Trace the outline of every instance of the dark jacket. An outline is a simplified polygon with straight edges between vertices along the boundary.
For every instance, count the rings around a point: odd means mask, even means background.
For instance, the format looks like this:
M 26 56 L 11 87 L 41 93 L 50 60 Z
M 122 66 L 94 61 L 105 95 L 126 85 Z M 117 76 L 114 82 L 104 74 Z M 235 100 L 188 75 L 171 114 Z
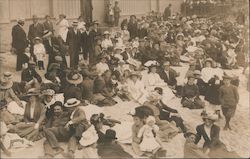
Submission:
M 130 34 L 130 39 L 133 39 L 138 36 L 138 31 L 137 22 L 131 23 L 133 22 L 129 22 L 128 25 L 128 30 Z
M 87 35 L 87 32 L 83 32 L 81 36 L 81 46 L 84 53 L 88 53 L 91 52 L 91 54 L 94 50 L 94 40 L 95 36 L 96 36 L 99 34 L 93 31 L 90 31 Z
M 29 101 L 26 105 L 24 112 L 24 122 L 32 122 L 41 123 L 45 118 L 45 110 L 43 104 L 38 101 L 37 101 L 35 105 L 35 106 L 34 112 L 33 119 L 31 119 L 30 112 L 31 107 Z
M 94 82 L 93 80 L 89 78 L 85 78 L 81 84 L 82 94 L 82 99 L 89 100 L 91 100 L 93 96 L 94 88 Z
M 70 119 L 70 114 L 67 112 L 63 112 L 58 116 L 53 115 L 53 118 L 52 116 L 51 121 L 49 125 L 47 126 L 50 127 L 64 127 Z
M 162 120 L 166 119 L 170 119 L 170 114 L 173 113 L 177 113 L 179 112 L 175 109 L 173 109 L 164 104 L 161 100 L 157 105 L 158 109 L 159 107 L 160 113 L 160 119 Z
M 171 69 L 169 71 L 169 78 L 163 69 L 161 70 L 160 70 L 159 74 L 160 76 L 164 81 L 165 82 L 170 86 L 175 86 L 177 83 L 176 76 L 177 78 L 177 72 L 175 70 Z
M 203 145 L 203 148 L 215 148 L 215 147 L 220 145 L 221 143 L 221 141 L 219 139 L 220 129 L 217 125 L 213 125 L 211 129 L 210 136 L 209 138 L 207 134 L 205 131 L 204 126 L 206 125 L 202 124 L 200 126 L 199 124 L 196 128 L 197 133 L 196 134 L 195 144 L 199 144 L 198 143 L 200 140 L 202 136 L 205 141 Z
M 73 98 L 77 98 L 78 100 L 82 100 L 82 93 L 81 89 L 77 86 L 73 85 L 69 85 L 65 87 L 63 93 L 64 91 L 64 101 L 66 102 L 68 99 Z
M 120 144 L 114 143 L 102 143 L 104 144 L 99 144 L 97 147 L 97 151 L 98 155 L 102 158 L 133 158 L 130 154 L 123 150 L 123 149 Z
M 21 81 L 29 82 L 30 81 L 34 78 L 36 78 L 39 83 L 43 82 L 42 81 L 42 80 L 41 76 L 35 71 L 37 70 L 32 70 L 28 68 L 24 70 L 23 70 L 21 74 Z
M 15 25 L 12 29 L 12 47 L 18 50 L 24 51 L 25 49 L 28 45 L 28 43 L 25 31 L 24 30 L 18 23 L 17 25 Z
M 46 21 L 43 23 L 44 29 L 45 30 L 47 30 L 53 33 L 54 32 L 53 23 L 51 22 Z
M 72 53 L 78 53 L 80 51 L 81 35 L 79 31 L 78 30 L 76 34 L 73 29 L 72 27 L 71 30 L 70 28 L 67 34 L 66 42 L 69 47 L 69 51 Z
M 43 24 L 39 23 L 38 22 L 36 26 L 33 25 L 35 24 L 31 24 L 29 27 L 28 38 L 32 43 L 32 41 L 35 37 L 39 37 L 42 38 L 44 30 Z

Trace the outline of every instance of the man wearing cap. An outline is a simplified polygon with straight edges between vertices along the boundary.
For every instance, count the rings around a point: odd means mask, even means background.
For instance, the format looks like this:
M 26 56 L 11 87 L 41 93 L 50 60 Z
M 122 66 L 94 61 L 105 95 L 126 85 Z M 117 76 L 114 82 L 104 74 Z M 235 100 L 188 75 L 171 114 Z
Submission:
M 70 61 L 70 67 L 73 68 L 77 68 L 77 67 L 79 60 L 80 45 L 81 33 L 77 30 L 78 22 L 79 21 L 74 21 L 72 25 L 72 27 L 68 32 L 66 42 L 69 47 Z
M 53 110 L 53 115 L 50 122 L 47 126 L 49 127 L 45 129 L 44 130 L 44 134 L 46 139 L 44 143 L 44 148 L 45 154 L 44 158 L 49 157 L 53 157 L 58 154 L 62 153 L 64 151 L 63 148 L 61 148 L 58 142 L 63 141 L 68 141 L 71 135 L 70 131 L 66 128 L 64 128 L 64 127 L 70 119 L 70 115 L 68 112 L 64 111 L 63 110 L 63 104 L 60 102 L 58 101 L 51 105 L 52 112 Z
M 33 61 L 29 61 L 28 66 L 28 68 L 22 71 L 21 76 L 21 81 L 27 83 L 28 83 L 35 79 L 40 83 L 42 82 L 42 80 L 41 76 L 37 73 L 35 69 L 36 63 Z
M 23 61 L 24 57 L 23 57 L 25 49 L 28 45 L 28 41 L 26 35 L 26 34 L 23 28 L 24 24 L 24 19 L 18 19 L 18 24 L 14 26 L 13 25 L 12 32 L 12 48 L 14 48 L 16 52 L 17 56 L 16 67 L 16 71 L 20 71 L 22 68 Z
M 229 123 L 231 119 L 234 115 L 237 105 L 239 101 L 239 94 L 236 86 L 234 86 L 230 83 L 232 78 L 227 75 L 226 75 L 224 76 L 223 77 L 223 81 L 224 85 L 220 87 L 219 92 L 219 97 L 222 109 L 223 115 L 225 116 L 226 122 L 224 129 L 225 130 L 231 129 L 230 125 Z

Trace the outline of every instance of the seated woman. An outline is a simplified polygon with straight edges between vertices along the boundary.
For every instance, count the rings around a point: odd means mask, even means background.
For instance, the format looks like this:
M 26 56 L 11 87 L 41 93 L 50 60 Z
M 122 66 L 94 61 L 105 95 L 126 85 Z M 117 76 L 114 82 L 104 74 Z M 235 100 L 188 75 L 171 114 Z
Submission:
M 194 85 L 195 78 L 194 76 L 190 76 L 189 75 L 187 84 L 183 87 L 182 92 L 182 96 L 181 105 L 182 103 L 183 107 L 186 107 L 190 109 L 200 109 L 204 107 L 205 105 L 205 104 L 199 97 L 199 89 L 197 85 L 195 83 Z
M 107 70 L 102 74 L 102 75 L 97 77 L 94 81 L 94 97 L 93 97 L 96 102 L 97 100 L 97 105 L 102 106 L 111 106 L 116 104 L 117 103 L 113 98 L 114 94 L 115 95 L 113 90 L 111 78 L 111 71 Z
M 17 97 L 12 88 L 13 84 L 12 79 L 11 81 L 12 75 L 12 74 L 8 72 L 5 72 L 1 78 L 0 85 L 0 100 L 6 100 L 7 102 L 7 109 L 10 113 L 15 114 L 22 115 L 24 114 L 24 110 L 23 105 L 19 98 Z
M 200 95 L 203 95 L 203 97 L 206 93 L 207 89 L 207 85 L 203 80 L 201 77 L 201 72 L 199 70 L 195 70 L 193 73 L 194 77 L 196 78 L 196 82 L 195 82 L 199 89 Z
M 178 134 L 178 129 L 171 123 L 165 120 L 161 120 L 160 117 L 160 111 L 158 107 L 157 106 L 158 102 L 160 101 L 162 97 L 155 91 L 153 92 L 151 92 L 148 97 L 146 102 L 143 105 L 148 107 L 153 110 L 153 116 L 155 117 L 156 121 L 156 125 L 159 126 L 159 137 L 163 142 L 166 141 L 170 141 L 168 140 L 174 137 Z
M 141 104 L 145 102 L 146 100 L 146 95 L 147 93 L 145 89 L 144 90 L 144 85 L 142 81 L 140 80 L 140 76 L 138 72 L 131 72 L 130 74 L 130 78 L 127 80 L 125 85 L 127 86 L 128 98 L 129 96 L 130 100 L 132 100 Z
M 163 88 L 164 96 L 165 100 L 169 100 L 176 96 L 172 93 L 172 91 L 167 85 L 167 83 L 163 82 L 165 81 L 161 79 L 159 73 L 158 75 L 157 70 L 158 62 L 154 61 L 149 61 L 145 63 L 145 66 L 147 66 L 149 70 L 148 74 L 144 75 L 142 78 L 142 80 L 144 83 L 147 91 L 151 91 L 154 90 L 155 87 L 159 87 Z
M 15 125 L 14 130 L 20 137 L 23 137 L 31 141 L 36 141 L 41 139 L 42 137 L 41 129 L 43 126 L 43 122 L 45 118 L 45 111 L 44 106 L 40 102 L 38 98 L 39 94 L 35 89 L 30 89 L 27 94 L 28 100 L 28 101 L 25 108 L 24 118 L 24 122 L 19 123 Z
M 78 100 L 82 100 L 82 93 L 80 87 L 77 87 L 82 83 L 83 79 L 83 78 L 81 74 L 75 71 L 73 71 L 69 73 L 66 78 L 67 82 L 67 86 L 65 86 L 63 93 L 64 91 L 64 99 L 65 103 L 68 99 L 74 98 L 77 98 Z
M 198 144 L 202 136 L 205 141 L 203 145 L 203 152 L 209 156 L 211 158 L 219 158 L 217 157 L 224 158 L 239 158 L 239 156 L 234 152 L 229 152 L 226 147 L 220 140 L 219 136 L 220 134 L 220 130 L 219 126 L 215 125 L 214 123 L 217 119 L 218 121 L 218 116 L 216 114 L 206 113 L 202 116 L 204 123 L 200 125 L 199 124 L 196 128 L 197 133 L 196 134 L 195 144 Z

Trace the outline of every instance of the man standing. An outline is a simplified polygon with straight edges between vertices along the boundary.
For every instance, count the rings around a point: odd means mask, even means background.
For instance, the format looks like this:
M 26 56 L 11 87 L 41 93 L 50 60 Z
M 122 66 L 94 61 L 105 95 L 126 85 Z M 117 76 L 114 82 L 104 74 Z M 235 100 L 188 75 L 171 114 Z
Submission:
M 51 17 L 48 15 L 46 15 L 45 18 L 45 22 L 43 23 L 44 29 L 45 30 L 47 30 L 51 32 L 52 33 L 54 33 L 54 29 L 53 24 L 51 21 Z
M 12 48 L 14 48 L 16 52 L 17 56 L 16 67 L 16 71 L 20 71 L 22 68 L 23 61 L 25 48 L 28 46 L 28 42 L 25 31 L 24 31 L 23 27 L 24 23 L 24 19 L 19 19 L 18 22 L 18 24 L 13 27 L 12 30 Z
M 172 4 L 169 4 L 168 7 L 165 8 L 163 16 L 164 21 L 166 21 L 171 15 L 171 8 Z
M 31 52 L 33 55 L 33 39 L 36 37 L 42 38 L 44 31 L 44 29 L 43 24 L 39 23 L 38 21 L 38 17 L 35 15 L 33 15 L 33 25 L 32 23 L 29 27 L 28 36 L 28 38 L 31 44 Z
M 113 7 L 114 17 L 114 23 L 116 27 L 118 26 L 119 22 L 120 14 L 121 10 L 118 5 L 118 1 L 115 1 L 115 6 Z
M 86 31 L 82 33 L 81 43 L 83 52 L 84 59 L 86 62 L 89 58 L 89 63 L 90 61 L 91 59 L 92 61 L 91 57 L 93 57 L 94 47 L 94 40 L 95 32 L 94 30 L 90 31 L 90 25 L 88 22 L 86 25 Z
M 223 77 L 223 81 L 224 85 L 220 87 L 219 92 L 219 98 L 221 103 L 223 115 L 225 116 L 226 122 L 224 129 L 225 130 L 231 129 L 230 125 L 229 123 L 235 112 L 237 104 L 238 104 L 239 100 L 239 96 L 238 92 L 237 87 L 232 85 L 231 82 L 231 77 L 230 77 L 226 75 L 224 76 Z
M 80 33 L 77 28 L 78 24 L 78 21 L 74 21 L 72 25 L 73 26 L 68 32 L 66 40 L 66 44 L 69 46 L 70 62 L 70 67 L 73 68 L 77 68 L 77 67 L 79 60 L 80 44 L 80 40 L 81 36 Z

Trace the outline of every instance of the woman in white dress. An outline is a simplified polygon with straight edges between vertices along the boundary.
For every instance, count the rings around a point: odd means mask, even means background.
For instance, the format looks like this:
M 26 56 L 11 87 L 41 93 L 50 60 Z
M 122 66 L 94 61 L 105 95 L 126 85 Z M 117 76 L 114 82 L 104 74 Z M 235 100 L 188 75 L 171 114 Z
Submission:
M 131 100 L 135 100 L 134 101 L 139 103 L 142 104 L 146 101 L 147 93 L 145 89 L 144 90 L 144 85 L 142 81 L 141 82 L 139 73 L 135 72 L 133 72 L 130 74 L 130 78 L 127 80 L 126 85 L 128 93 L 129 98 L 131 98 Z
M 162 80 L 157 72 L 157 66 L 159 65 L 158 62 L 154 61 L 149 61 L 145 63 L 145 66 L 147 66 L 149 70 L 149 72 L 143 75 L 142 80 L 144 84 L 147 91 L 149 92 L 153 91 L 156 87 L 161 87 L 163 90 L 164 98 L 165 100 L 169 100 L 173 98 L 175 96 L 172 91 L 167 85 L 167 83 L 166 83 Z
M 59 15 L 59 20 L 56 24 L 58 27 L 58 35 L 62 37 L 63 41 L 66 42 L 66 39 L 68 31 L 69 24 L 67 20 L 66 21 L 66 16 L 62 14 Z

